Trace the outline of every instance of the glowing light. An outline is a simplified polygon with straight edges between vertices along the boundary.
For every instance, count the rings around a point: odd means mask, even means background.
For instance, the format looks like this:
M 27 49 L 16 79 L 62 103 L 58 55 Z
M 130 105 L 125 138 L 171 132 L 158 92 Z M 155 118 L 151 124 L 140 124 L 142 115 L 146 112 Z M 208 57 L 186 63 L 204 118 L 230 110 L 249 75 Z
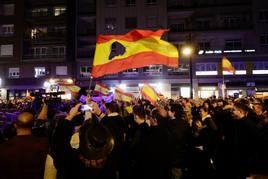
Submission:
M 43 85 L 45 89 L 46 88 L 49 88 L 50 87 L 50 83 L 46 81 L 45 81 Z
M 186 56 L 190 56 L 192 54 L 193 50 L 191 47 L 184 47 L 182 51 L 183 55 Z
M 218 75 L 218 72 L 216 71 L 197 71 L 196 74 L 197 76 L 208 75 Z
M 74 80 L 70 79 L 65 80 L 68 82 L 66 83 L 72 84 L 74 82 L 72 81 Z
M 55 82 L 55 79 L 50 79 L 49 82 L 51 85 L 55 84 L 56 80 Z
M 268 74 L 268 70 L 253 70 L 253 74 Z
M 121 88 L 123 90 L 127 88 L 127 85 L 123 83 L 122 82 L 119 86 L 119 88 Z

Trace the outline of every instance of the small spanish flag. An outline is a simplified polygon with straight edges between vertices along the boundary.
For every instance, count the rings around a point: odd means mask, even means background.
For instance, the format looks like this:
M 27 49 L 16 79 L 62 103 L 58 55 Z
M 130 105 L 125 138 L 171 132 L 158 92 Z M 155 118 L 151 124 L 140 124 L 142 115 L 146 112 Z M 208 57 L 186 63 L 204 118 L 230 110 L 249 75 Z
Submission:
M 177 48 L 170 43 L 161 39 L 162 35 L 168 30 L 162 29 L 156 31 L 146 30 L 134 30 L 124 35 L 100 35 L 97 37 L 97 41 L 92 71 L 92 77 L 96 78 L 104 75 L 117 73 L 128 69 L 137 68 L 143 67 L 151 65 L 165 65 L 171 67 L 178 67 L 178 52 Z M 112 47 L 115 43 L 120 45 L 124 50 L 118 55 L 112 55 Z
M 114 99 L 121 100 L 119 101 L 131 102 L 134 98 L 134 96 L 130 93 L 125 92 L 118 88 L 115 89 L 115 94 Z
M 227 71 L 231 73 L 235 74 L 235 69 L 229 60 L 225 57 L 223 57 L 222 60 L 222 65 L 223 71 Z
M 108 96 L 109 94 L 109 90 L 110 90 L 108 86 L 102 83 L 98 82 L 97 81 L 95 87 L 94 91 L 102 95 Z
M 148 84 L 144 84 L 144 85 L 141 89 L 141 93 L 144 98 L 151 102 L 151 104 L 155 105 L 158 99 L 159 99 L 158 94 L 153 87 L 152 87 Z

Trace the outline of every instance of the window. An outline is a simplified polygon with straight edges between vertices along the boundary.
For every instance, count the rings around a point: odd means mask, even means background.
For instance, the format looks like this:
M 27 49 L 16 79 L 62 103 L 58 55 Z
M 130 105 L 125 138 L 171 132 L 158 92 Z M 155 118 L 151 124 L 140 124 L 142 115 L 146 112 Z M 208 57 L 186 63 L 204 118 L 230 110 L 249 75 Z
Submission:
M 268 74 L 268 62 L 264 62 L 260 61 L 258 62 L 253 62 L 253 72 L 251 73 L 256 74 L 258 75 L 259 74 Z
M 56 75 L 61 76 L 67 75 L 67 66 L 56 66 Z
M 66 52 L 66 47 L 64 46 L 57 46 L 52 48 L 53 55 L 58 56 L 64 56 Z
M 20 74 L 20 68 L 16 67 L 17 68 L 9 68 L 9 78 L 19 78 Z
M 64 34 L 66 31 L 66 26 L 55 26 L 54 28 L 54 32 L 60 33 Z
M 54 16 L 59 16 L 65 13 L 66 11 L 66 7 L 54 7 Z
M 146 0 L 146 5 L 156 5 L 156 2 L 158 1 L 154 0 Z
M 48 15 L 48 8 L 36 8 L 32 10 L 32 15 L 33 17 L 46 16 Z
M 10 36 L 8 35 L 13 35 L 14 33 L 14 24 L 5 24 L 0 27 L 0 31 L 1 35 Z
M 91 72 L 90 74 L 91 70 L 91 67 L 89 66 L 81 66 L 80 69 L 80 76 L 81 78 L 85 78 L 89 79 L 91 76 Z
M 242 44 L 241 39 L 233 39 L 229 40 L 225 40 L 225 49 L 228 50 L 238 50 L 242 48 Z
M 105 28 L 108 30 L 114 30 L 116 27 L 116 18 L 105 18 Z
M 147 67 L 142 68 L 144 69 L 143 70 L 146 74 L 151 75 L 160 75 L 162 71 L 162 65 L 151 65 Z
M 116 5 L 116 0 L 105 0 L 105 6 L 108 7 L 115 7 Z
M 14 9 L 14 4 L 4 4 L 3 7 L 3 15 L 5 16 L 9 16 L 14 15 L 14 11 L 15 7 Z
M 184 24 L 171 24 L 170 27 L 171 31 L 174 32 L 183 32 L 184 30 Z
M 218 65 L 217 63 L 197 63 L 196 66 L 196 75 L 217 75 L 218 73 L 217 69 Z
M 136 6 L 136 0 L 126 0 L 125 3 L 126 1 L 126 6 Z
M 46 74 L 46 72 L 45 67 L 36 67 L 34 68 L 35 72 L 35 76 L 33 77 L 37 78 L 43 76 L 47 75 Z
M 146 23 L 148 28 L 152 28 L 157 27 L 157 17 L 155 16 L 148 16 L 146 19 Z
M 224 27 L 227 28 L 236 28 L 240 27 L 240 23 L 241 23 L 240 21 L 240 17 L 224 17 Z
M 268 10 L 263 10 L 259 12 L 259 20 L 262 21 L 268 21 Z
M 0 56 L 13 56 L 13 45 L 11 44 L 7 44 L 9 45 L 0 45 Z
M 48 47 L 34 47 L 33 49 L 32 47 L 32 52 L 34 56 L 34 57 L 38 57 L 47 56 L 48 52 Z
M 127 17 L 125 20 L 125 28 L 128 29 L 137 28 L 137 18 L 135 17 Z
M 31 30 L 31 37 L 32 39 L 36 39 L 46 35 L 47 33 L 47 27 L 37 27 Z
M 130 69 L 123 71 L 123 74 L 126 76 L 130 75 L 128 76 L 132 77 L 134 75 L 138 75 L 138 68 L 132 68 L 134 69 Z
M 199 30 L 203 30 L 210 29 L 210 20 L 206 19 L 202 19 L 204 20 L 200 20 L 196 21 L 196 28 Z
M 210 48 L 210 42 L 199 42 L 198 45 L 199 46 L 199 50 L 209 50 Z
M 268 46 L 268 34 L 264 34 L 260 36 L 260 45 L 263 46 Z

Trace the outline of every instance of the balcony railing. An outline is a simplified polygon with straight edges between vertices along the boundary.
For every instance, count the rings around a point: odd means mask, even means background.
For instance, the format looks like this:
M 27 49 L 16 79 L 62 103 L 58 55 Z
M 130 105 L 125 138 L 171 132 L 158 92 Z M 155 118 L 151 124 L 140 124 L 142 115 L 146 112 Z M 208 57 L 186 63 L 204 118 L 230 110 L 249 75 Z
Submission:
M 64 58 L 65 56 L 65 54 L 54 54 L 50 53 L 52 54 L 28 54 L 23 56 L 23 59 L 26 60 L 41 59 L 47 59 Z

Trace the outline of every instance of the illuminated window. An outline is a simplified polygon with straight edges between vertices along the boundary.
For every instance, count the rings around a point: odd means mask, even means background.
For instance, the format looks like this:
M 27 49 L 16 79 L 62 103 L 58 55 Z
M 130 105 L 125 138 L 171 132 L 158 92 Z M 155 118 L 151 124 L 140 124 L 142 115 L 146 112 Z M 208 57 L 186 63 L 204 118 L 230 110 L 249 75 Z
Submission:
M 0 33 L 3 35 L 13 35 L 14 33 L 14 24 L 5 24 L 1 26 L 0 29 Z
M 0 56 L 13 56 L 13 45 L 12 44 L 9 44 L 5 45 L 0 45 Z
M 36 8 L 32 10 L 32 16 L 35 17 L 47 16 L 48 14 L 48 8 Z
M 47 75 L 46 74 L 46 70 L 45 67 L 36 67 L 34 68 L 35 74 L 35 76 L 33 77 L 37 78 L 43 76 Z
M 64 76 L 68 74 L 68 73 L 67 69 L 68 70 L 67 66 L 56 66 L 56 75 L 60 76 Z
M 33 28 L 31 31 L 31 37 L 32 39 L 36 39 L 46 35 L 47 33 L 47 27 L 35 27 L 37 28 Z
M 20 68 L 16 67 L 17 68 L 9 68 L 9 78 L 19 78 L 20 74 Z
M 59 16 L 65 13 L 66 11 L 66 7 L 54 7 L 54 16 Z

